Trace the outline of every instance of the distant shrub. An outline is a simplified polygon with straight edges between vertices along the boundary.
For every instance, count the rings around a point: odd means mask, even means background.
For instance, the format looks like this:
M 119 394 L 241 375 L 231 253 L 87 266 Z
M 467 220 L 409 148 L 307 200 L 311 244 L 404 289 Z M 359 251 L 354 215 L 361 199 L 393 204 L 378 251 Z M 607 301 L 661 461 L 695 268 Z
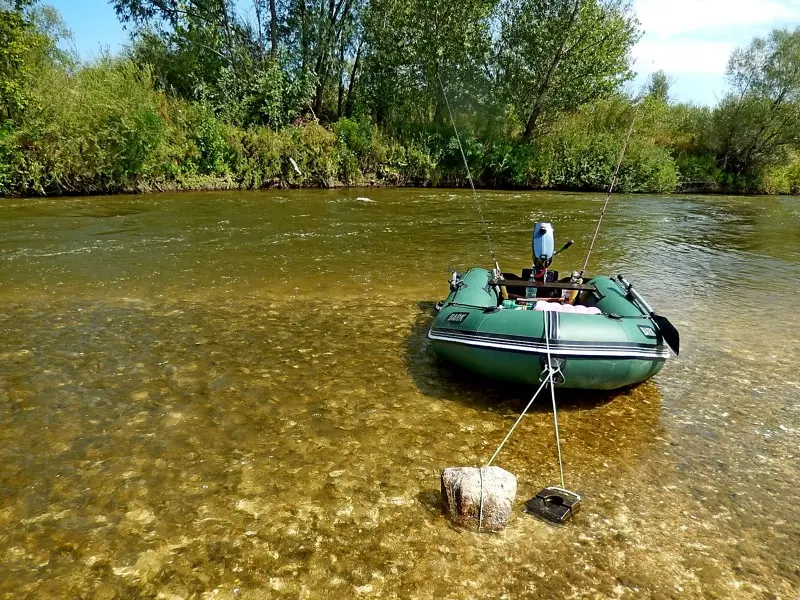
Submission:
M 190 123 L 195 143 L 199 151 L 199 157 L 197 165 L 198 172 L 203 175 L 222 175 L 226 173 L 227 169 L 226 157 L 230 151 L 225 138 L 225 128 L 222 122 L 217 119 L 209 106 L 205 105 L 196 105 L 193 117 Z
M 267 128 L 257 127 L 246 129 L 227 127 L 225 134 L 226 142 L 228 149 L 228 164 L 235 181 L 240 187 L 253 189 L 280 184 L 283 178 L 283 141 L 280 135 Z
M 667 193 L 675 191 L 678 187 L 679 177 L 677 166 L 668 149 L 656 146 L 650 139 L 632 139 L 626 158 L 620 168 L 618 190 L 622 192 L 632 192 L 637 193 L 644 192 Z
M 292 126 L 281 131 L 286 162 L 283 166 L 284 179 L 291 185 L 308 185 L 324 187 L 328 187 L 334 184 L 339 170 L 339 150 L 335 133 L 316 123 L 310 123 L 302 126 Z M 302 174 L 298 176 L 288 162 L 289 157 L 294 159 Z
M 795 155 L 792 162 L 789 165 L 787 169 L 787 174 L 788 192 L 792 194 L 800 194 L 800 155 Z
M 722 171 L 718 166 L 714 157 L 706 154 L 704 155 L 690 155 L 680 156 L 676 162 L 679 172 L 681 183 L 681 187 L 685 189 L 702 189 L 712 191 L 716 189 L 720 186 L 723 175 Z
M 427 185 L 436 181 L 437 175 L 436 171 L 437 161 L 426 148 L 411 143 L 406 146 L 405 153 L 405 159 L 402 164 L 400 171 L 400 175 L 404 183 L 412 185 Z

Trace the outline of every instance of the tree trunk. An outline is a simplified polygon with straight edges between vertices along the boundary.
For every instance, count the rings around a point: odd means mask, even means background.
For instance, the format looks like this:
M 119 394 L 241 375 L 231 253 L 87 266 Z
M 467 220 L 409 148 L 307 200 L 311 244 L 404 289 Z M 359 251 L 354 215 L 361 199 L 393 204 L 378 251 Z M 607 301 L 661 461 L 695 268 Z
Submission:
M 354 107 L 354 99 L 355 83 L 359 66 L 360 58 L 364 42 L 363 37 L 359 44 L 353 66 L 351 71 L 347 94 L 347 98 L 345 106 L 345 113 L 347 117 L 352 116 Z
M 258 35 L 259 48 L 259 57 L 263 63 L 264 47 L 262 26 L 261 11 L 262 11 L 261 0 L 254 0 L 253 4 L 256 18 Z
M 343 113 L 344 94 L 345 88 L 344 82 L 345 68 L 345 64 L 344 60 L 345 54 L 345 45 L 343 39 L 340 44 L 339 61 L 339 84 L 338 89 L 337 112 L 337 118 L 341 118 Z
M 308 27 L 307 23 L 308 19 L 306 1 L 304 0 L 299 0 L 301 27 L 301 72 L 305 73 L 307 67 L 308 57 Z
M 531 140 L 534 136 L 538 121 L 543 110 L 545 100 L 550 88 L 554 74 L 562 59 L 564 54 L 564 49 L 570 33 L 579 12 L 581 0 L 575 0 L 572 11 L 564 29 L 562 41 L 554 54 L 544 79 L 538 89 L 531 113 L 530 113 L 523 136 L 524 140 Z
M 532 112 L 529 117 L 522 137 L 527 140 L 531 140 L 534 136 L 542 108 L 541 102 L 537 99 Z M 541 98 L 541 91 L 540 94 L 537 98 Z
M 227 0 L 222 0 L 220 4 L 221 15 L 224 28 L 226 35 L 227 56 L 232 65 L 233 63 L 232 57 L 233 53 L 233 39 L 228 11 Z
M 437 101 L 434 111 L 434 124 L 441 126 L 446 125 L 445 110 L 445 104 L 441 101 Z
M 321 116 L 327 75 L 327 58 L 332 30 L 332 22 L 334 18 L 335 0 L 329 0 L 328 5 L 328 13 L 324 29 L 318 44 L 316 62 L 314 71 L 317 77 L 317 83 L 313 108 L 318 119 Z
M 275 0 L 269 0 L 270 12 L 270 23 L 271 45 L 270 55 L 273 60 L 277 59 L 278 45 L 278 20 Z
M 320 115 L 321 115 L 324 95 L 325 83 L 324 78 L 321 77 L 318 83 L 315 96 L 314 107 L 314 111 L 318 119 Z

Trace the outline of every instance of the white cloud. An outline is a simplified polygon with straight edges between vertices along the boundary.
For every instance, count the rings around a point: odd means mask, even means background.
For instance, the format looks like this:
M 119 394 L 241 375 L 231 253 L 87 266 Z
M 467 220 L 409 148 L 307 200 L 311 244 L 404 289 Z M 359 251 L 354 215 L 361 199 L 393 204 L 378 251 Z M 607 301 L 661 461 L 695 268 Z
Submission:
M 710 103 L 724 91 L 724 75 L 729 57 L 735 48 L 745 46 L 756 36 L 766 35 L 773 27 L 800 25 L 800 0 L 634 0 L 634 6 L 644 34 L 641 40 L 633 49 L 634 69 L 640 73 L 640 78 L 655 70 L 663 70 L 675 80 L 677 87 L 683 87 L 682 100 Z
M 646 36 L 668 37 L 695 32 L 719 31 L 732 26 L 743 25 L 750 26 L 800 20 L 800 1 L 756 0 L 636 0 L 634 7 Z
M 696 40 L 684 40 L 668 41 L 644 39 L 634 48 L 635 66 L 636 71 L 651 72 L 657 70 L 663 70 L 668 73 L 721 73 L 725 71 L 730 54 L 736 47 L 736 43 Z

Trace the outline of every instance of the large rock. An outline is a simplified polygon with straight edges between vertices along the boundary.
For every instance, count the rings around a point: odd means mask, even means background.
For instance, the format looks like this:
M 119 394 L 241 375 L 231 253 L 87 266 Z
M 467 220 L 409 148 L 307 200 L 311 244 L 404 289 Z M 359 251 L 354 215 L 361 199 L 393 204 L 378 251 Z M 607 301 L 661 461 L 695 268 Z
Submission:
M 513 474 L 498 467 L 492 466 L 483 468 L 467 467 L 451 467 L 443 470 L 441 476 L 441 491 L 446 513 L 453 522 L 468 529 L 490 532 L 495 532 L 503 530 L 510 519 L 517 488 L 517 480 Z

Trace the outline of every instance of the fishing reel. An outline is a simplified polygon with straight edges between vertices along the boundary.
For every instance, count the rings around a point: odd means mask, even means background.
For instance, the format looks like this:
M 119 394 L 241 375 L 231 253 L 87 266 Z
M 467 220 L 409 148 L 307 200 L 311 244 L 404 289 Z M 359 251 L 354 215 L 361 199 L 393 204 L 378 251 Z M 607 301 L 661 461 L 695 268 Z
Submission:
M 448 267 L 451 272 L 451 276 L 449 284 L 450 290 L 452 292 L 462 288 L 467 286 L 466 285 L 461 278 L 459 273 L 454 269 L 452 267 Z

